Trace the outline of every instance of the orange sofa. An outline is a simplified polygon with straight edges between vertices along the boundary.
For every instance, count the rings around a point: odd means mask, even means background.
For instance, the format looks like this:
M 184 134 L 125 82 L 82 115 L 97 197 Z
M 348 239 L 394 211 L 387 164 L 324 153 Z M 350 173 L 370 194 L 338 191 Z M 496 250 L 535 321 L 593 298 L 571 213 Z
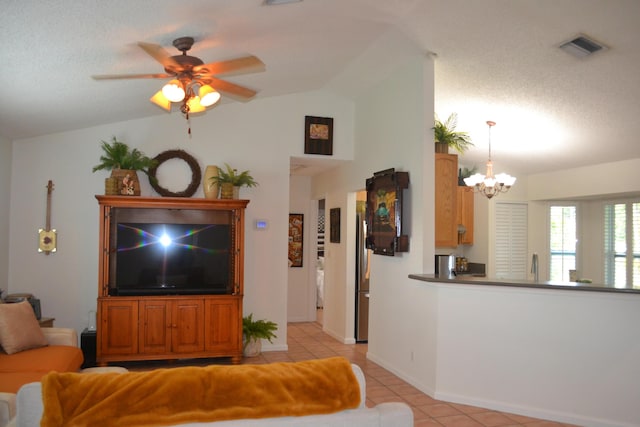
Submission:
M 47 342 L 48 346 L 21 351 L 10 355 L 0 351 L 0 427 L 2 426 L 15 415 L 15 395 L 21 386 L 28 383 L 40 381 L 43 376 L 51 371 L 64 372 L 74 372 L 79 370 L 83 362 L 83 353 L 78 347 L 78 338 L 76 330 L 65 328 L 41 328 Z

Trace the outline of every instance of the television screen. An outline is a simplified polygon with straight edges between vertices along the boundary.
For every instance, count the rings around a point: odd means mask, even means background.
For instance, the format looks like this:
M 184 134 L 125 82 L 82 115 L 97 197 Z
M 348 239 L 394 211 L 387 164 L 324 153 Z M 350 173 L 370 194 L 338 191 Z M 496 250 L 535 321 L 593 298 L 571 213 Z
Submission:
M 230 270 L 231 256 L 229 252 L 231 245 L 231 233 L 230 226 L 226 224 L 193 224 L 118 222 L 115 237 L 115 256 L 111 256 L 112 277 L 116 281 L 110 285 L 111 294 L 122 295 L 187 294 L 218 294 L 227 293 L 231 289 Z

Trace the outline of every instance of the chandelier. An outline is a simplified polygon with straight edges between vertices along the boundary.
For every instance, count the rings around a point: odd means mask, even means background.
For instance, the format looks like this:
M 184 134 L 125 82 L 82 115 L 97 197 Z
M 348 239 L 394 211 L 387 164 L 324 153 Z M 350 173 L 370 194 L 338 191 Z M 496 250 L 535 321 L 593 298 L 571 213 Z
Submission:
M 478 173 L 464 179 L 465 185 L 476 188 L 475 190 L 490 199 L 501 192 L 507 192 L 515 182 L 516 178 L 504 173 L 494 175 L 493 170 L 493 166 L 491 158 L 491 129 L 496 123 L 492 121 L 488 121 L 486 122 L 489 127 L 489 157 L 486 166 L 486 176 Z

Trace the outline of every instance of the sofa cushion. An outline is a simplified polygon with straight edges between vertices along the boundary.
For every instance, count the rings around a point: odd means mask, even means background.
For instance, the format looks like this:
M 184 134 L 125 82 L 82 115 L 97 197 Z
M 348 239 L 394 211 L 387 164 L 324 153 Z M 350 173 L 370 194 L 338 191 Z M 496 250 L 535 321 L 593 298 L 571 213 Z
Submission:
M 44 372 L 10 372 L 8 373 L 0 373 L 0 392 L 5 393 L 17 393 L 20 388 L 25 384 L 41 381 L 42 377 L 48 373 Z
M 48 346 L 35 349 L 27 350 L 12 355 L 0 354 L 0 374 L 8 372 L 42 372 L 46 373 L 51 371 L 64 372 L 74 372 L 79 369 L 83 361 L 83 355 L 80 348 L 68 346 Z
M 46 346 L 48 342 L 41 330 L 30 303 L 26 300 L 18 303 L 4 304 L 0 305 L 0 345 L 7 354 L 13 354 L 24 350 Z

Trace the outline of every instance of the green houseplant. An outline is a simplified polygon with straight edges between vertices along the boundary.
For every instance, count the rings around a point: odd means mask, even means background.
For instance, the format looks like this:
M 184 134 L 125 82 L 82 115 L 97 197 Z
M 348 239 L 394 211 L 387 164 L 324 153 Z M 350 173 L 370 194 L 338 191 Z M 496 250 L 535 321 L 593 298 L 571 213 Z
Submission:
M 157 161 L 148 157 L 136 148 L 132 149 L 125 143 L 117 140 L 115 135 L 110 142 L 101 141 L 101 147 L 104 153 L 99 157 L 100 163 L 93 167 L 92 171 L 107 170 L 111 170 L 111 182 L 107 181 L 106 186 L 106 194 L 135 195 L 140 195 L 140 189 L 137 171 L 142 171 L 149 176 L 149 169 L 157 165 Z
M 274 322 L 263 319 L 259 320 L 253 320 L 253 312 L 247 316 L 243 317 L 243 354 L 248 357 L 251 357 L 259 355 L 261 351 L 261 339 L 265 339 L 272 343 L 272 338 L 277 338 L 275 332 L 279 326 Z
M 449 146 L 458 152 L 458 153 L 463 154 L 469 147 L 473 145 L 467 132 L 456 131 L 457 123 L 457 113 L 453 112 L 443 123 L 436 115 L 435 120 L 435 124 L 433 128 L 436 152 L 442 152 L 447 153 Z
M 225 168 L 218 167 L 218 174 L 211 177 L 210 180 L 220 186 L 221 198 L 226 199 L 237 198 L 237 191 L 239 188 L 244 186 L 249 187 L 256 187 L 258 184 L 250 174 L 248 170 L 238 173 L 237 169 L 232 168 L 229 164 L 225 163 Z

